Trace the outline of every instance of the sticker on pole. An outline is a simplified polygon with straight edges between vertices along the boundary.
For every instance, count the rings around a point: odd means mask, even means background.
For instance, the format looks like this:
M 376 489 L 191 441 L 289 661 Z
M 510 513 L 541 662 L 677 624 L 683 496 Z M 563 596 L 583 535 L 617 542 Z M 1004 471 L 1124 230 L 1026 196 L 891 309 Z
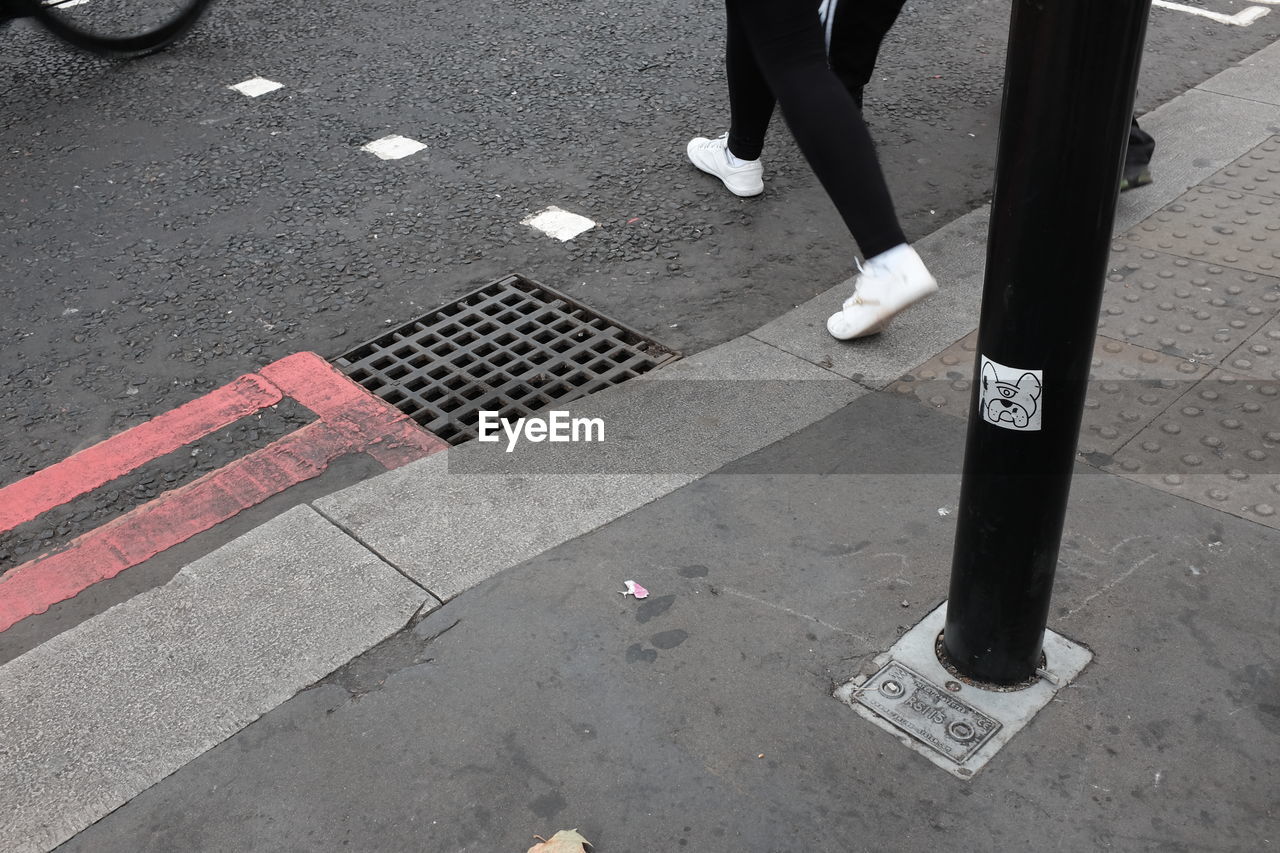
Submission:
M 1041 427 L 1041 398 L 1043 387 L 1042 376 L 1044 371 L 1019 369 L 1002 365 L 989 359 L 984 355 L 981 359 L 980 407 L 983 420 L 995 426 L 1017 431 L 1039 431 Z

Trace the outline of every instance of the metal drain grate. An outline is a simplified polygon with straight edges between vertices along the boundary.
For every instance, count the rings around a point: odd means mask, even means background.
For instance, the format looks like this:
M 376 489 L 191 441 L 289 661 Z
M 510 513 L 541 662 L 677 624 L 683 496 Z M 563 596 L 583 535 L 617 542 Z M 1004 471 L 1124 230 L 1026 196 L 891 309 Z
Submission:
M 333 360 L 346 376 L 413 418 L 419 424 L 453 445 L 475 437 L 479 410 L 498 411 L 504 419 L 522 417 L 631 379 L 679 356 L 676 352 L 592 310 L 573 299 L 522 276 L 512 275 L 491 283 L 427 315 L 376 338 Z

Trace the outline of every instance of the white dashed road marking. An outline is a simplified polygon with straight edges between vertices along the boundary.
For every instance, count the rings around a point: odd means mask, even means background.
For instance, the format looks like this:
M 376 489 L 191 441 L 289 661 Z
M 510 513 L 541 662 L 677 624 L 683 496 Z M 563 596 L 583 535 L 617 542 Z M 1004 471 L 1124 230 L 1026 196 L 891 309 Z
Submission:
M 282 88 L 283 84 L 260 77 L 256 77 L 228 87 L 246 96 L 255 98 L 268 93 Z
M 550 236 L 565 242 L 586 231 L 596 226 L 594 222 L 582 216 L 552 206 L 521 221 L 521 224 L 528 225 Z
M 416 153 L 426 148 L 425 144 L 401 135 L 392 135 L 374 141 L 362 146 L 361 150 L 369 152 L 384 160 L 400 159 Z

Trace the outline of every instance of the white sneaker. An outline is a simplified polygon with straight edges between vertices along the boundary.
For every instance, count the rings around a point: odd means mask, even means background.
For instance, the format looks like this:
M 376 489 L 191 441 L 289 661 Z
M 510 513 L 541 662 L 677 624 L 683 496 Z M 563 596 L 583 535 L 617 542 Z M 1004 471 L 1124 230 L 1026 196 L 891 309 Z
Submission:
M 865 267 L 859 264 L 860 272 L 856 279 L 854 293 L 844 303 L 841 309 L 827 320 L 827 329 L 834 338 L 845 340 L 876 334 L 883 330 L 891 319 L 904 309 L 937 291 L 939 286 L 916 252 L 907 244 L 900 245 L 869 260 Z
M 716 139 L 710 139 L 703 137 L 696 137 L 689 142 L 686 149 L 688 158 L 698 169 L 720 178 L 726 187 L 737 196 L 746 197 L 758 195 L 763 192 L 763 168 L 760 160 L 739 161 L 739 165 L 733 165 L 730 160 L 726 134 Z

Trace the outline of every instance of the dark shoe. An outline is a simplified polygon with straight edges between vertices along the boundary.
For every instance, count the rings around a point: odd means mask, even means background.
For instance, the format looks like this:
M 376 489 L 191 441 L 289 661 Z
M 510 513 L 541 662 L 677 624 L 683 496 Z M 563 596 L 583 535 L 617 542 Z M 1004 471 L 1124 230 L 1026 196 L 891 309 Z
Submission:
M 1152 183 L 1152 178 L 1147 164 L 1125 165 L 1120 188 L 1122 192 Z

